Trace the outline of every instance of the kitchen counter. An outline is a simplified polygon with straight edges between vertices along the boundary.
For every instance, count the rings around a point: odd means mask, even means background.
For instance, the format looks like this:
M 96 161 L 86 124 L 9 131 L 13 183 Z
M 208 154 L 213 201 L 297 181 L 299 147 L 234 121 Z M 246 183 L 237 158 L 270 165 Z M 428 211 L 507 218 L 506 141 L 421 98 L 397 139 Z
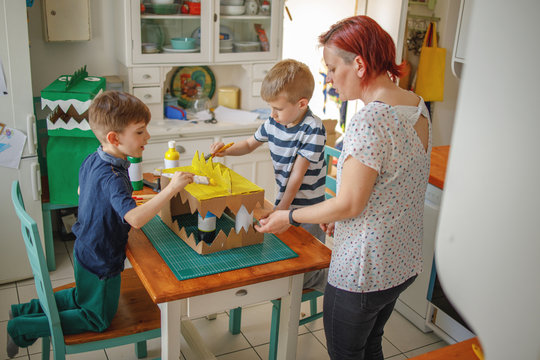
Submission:
M 184 120 L 156 120 L 150 122 L 148 126 L 148 130 L 151 136 L 151 140 L 165 137 L 167 139 L 175 137 L 182 138 L 192 138 L 214 136 L 220 136 L 246 134 L 253 134 L 264 121 L 260 120 L 253 121 L 252 123 L 240 124 L 229 122 L 218 122 L 215 124 L 200 122 L 195 124 Z
M 449 152 L 450 146 L 439 146 L 432 148 L 431 159 L 431 165 L 430 170 L 429 183 L 433 185 L 442 190 L 444 187 L 444 183 Z

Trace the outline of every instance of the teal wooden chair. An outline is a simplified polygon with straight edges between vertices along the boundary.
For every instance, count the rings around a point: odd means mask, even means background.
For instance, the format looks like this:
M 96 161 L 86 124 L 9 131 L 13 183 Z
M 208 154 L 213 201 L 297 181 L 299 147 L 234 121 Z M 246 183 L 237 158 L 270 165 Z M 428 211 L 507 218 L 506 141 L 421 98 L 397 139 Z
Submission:
M 325 194 L 326 200 L 335 196 L 337 187 L 337 181 L 334 175 L 333 167 L 334 163 L 334 158 L 337 160 L 342 152 L 330 146 L 325 146 L 324 156 L 327 167 L 327 172 L 325 182 L 326 189 Z M 275 360 L 277 357 L 277 350 L 279 333 L 279 329 L 281 305 L 281 299 L 271 300 L 272 306 L 269 354 L 268 360 Z M 321 292 L 310 289 L 303 289 L 301 302 L 309 301 L 310 305 L 310 315 L 299 320 L 299 326 L 303 325 L 321 318 L 323 315 L 322 311 L 317 311 L 317 299 L 324 295 Z M 229 331 L 233 334 L 237 334 L 240 332 L 241 320 L 241 307 L 230 310 L 229 319 Z
M 161 337 L 160 322 L 160 310 L 152 301 L 133 269 L 126 269 L 122 274 L 120 299 L 117 313 L 108 329 L 103 332 L 87 332 L 71 335 L 64 335 L 61 327 L 59 314 L 54 295 L 36 222 L 26 212 L 18 181 L 14 181 L 12 185 L 12 201 L 17 215 L 21 223 L 21 229 L 35 281 L 35 286 L 42 308 L 48 319 L 51 336 L 42 338 L 42 359 L 49 359 L 50 349 L 50 343 L 52 343 L 55 360 L 64 359 L 66 354 L 71 354 L 91 351 L 134 343 L 136 356 L 140 358 L 147 356 L 146 340 Z M 71 283 L 56 289 L 56 291 L 75 286 L 75 283 Z

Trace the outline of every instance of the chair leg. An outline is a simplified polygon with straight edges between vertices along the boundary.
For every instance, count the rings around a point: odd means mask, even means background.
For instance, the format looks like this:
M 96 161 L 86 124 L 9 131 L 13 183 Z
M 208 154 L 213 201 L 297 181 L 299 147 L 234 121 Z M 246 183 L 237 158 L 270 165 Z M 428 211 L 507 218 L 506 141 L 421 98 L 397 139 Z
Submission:
M 41 337 L 42 345 L 42 360 L 49 360 L 50 356 L 50 337 L 43 337 L 42 339 Z
M 313 315 L 317 314 L 317 300 L 318 299 L 314 298 L 310 300 L 310 309 L 311 315 Z
M 135 353 L 138 359 L 144 358 L 147 357 L 147 345 L 146 341 L 140 341 L 135 344 Z
M 240 333 L 241 325 L 242 307 L 237 307 L 239 308 L 232 309 L 230 310 L 229 315 L 229 330 L 231 334 L 235 335 Z
M 269 355 L 268 360 L 277 360 L 277 352 L 279 332 L 280 320 L 281 300 L 279 299 L 277 300 L 273 300 L 271 301 L 273 305 L 272 310 L 271 324 L 270 337 L 269 351 Z

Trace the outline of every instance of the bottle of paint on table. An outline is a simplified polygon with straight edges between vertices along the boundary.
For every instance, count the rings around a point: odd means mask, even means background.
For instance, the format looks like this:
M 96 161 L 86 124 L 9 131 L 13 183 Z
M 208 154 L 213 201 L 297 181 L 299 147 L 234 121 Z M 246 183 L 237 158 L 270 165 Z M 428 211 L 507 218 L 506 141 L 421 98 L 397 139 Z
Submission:
M 164 164 L 164 169 L 179 167 L 179 163 L 180 155 L 178 151 L 176 149 L 176 141 L 172 140 L 168 142 L 168 149 L 166 153 L 165 152 Z
M 198 215 L 198 238 L 199 242 L 202 241 L 210 245 L 213 241 L 215 237 L 216 227 L 216 223 L 217 219 L 215 215 L 208 211 L 207 212 L 204 218 L 199 212 Z
M 127 158 L 130 163 L 128 170 L 128 174 L 134 191 L 141 190 L 143 189 L 143 180 L 142 161 L 142 157 L 132 157 L 128 156 Z

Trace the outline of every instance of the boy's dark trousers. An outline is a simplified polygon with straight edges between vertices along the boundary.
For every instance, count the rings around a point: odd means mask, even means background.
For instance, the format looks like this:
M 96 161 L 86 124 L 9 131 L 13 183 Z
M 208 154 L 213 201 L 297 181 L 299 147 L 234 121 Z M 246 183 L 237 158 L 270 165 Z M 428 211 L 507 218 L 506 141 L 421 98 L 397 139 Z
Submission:
M 56 292 L 55 297 L 60 317 L 63 334 L 74 334 L 89 331 L 101 332 L 108 328 L 117 310 L 120 292 L 121 274 L 107 279 L 100 279 L 80 265 L 74 255 L 74 271 L 76 287 Z M 25 347 L 32 345 L 39 337 L 50 336 L 49 322 L 41 307 L 39 299 L 33 299 L 28 303 L 11 306 L 13 319 L 8 322 L 7 331 L 18 346 Z

